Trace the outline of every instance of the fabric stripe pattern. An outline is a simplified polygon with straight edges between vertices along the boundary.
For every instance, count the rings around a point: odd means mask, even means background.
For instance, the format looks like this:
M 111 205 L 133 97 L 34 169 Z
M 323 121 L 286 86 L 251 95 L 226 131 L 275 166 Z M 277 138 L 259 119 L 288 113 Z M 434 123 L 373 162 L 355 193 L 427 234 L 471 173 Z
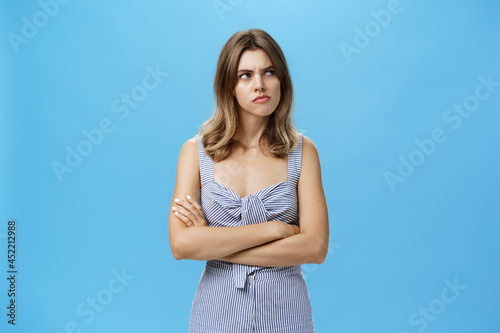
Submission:
M 208 260 L 201 276 L 192 305 L 189 327 L 189 333 L 202 332 L 298 332 L 305 333 L 314 332 L 314 328 L 311 305 L 301 266 L 265 267 L 235 264 L 219 260 Z M 204 152 L 201 137 L 197 135 L 201 182 L 200 203 L 209 227 L 228 227 L 253 224 L 276 220 L 295 225 L 299 225 L 297 186 L 301 168 L 303 134 L 301 132 L 299 145 L 288 156 L 288 180 L 275 184 L 242 198 L 228 187 L 214 181 L 213 172 L 213 160 Z

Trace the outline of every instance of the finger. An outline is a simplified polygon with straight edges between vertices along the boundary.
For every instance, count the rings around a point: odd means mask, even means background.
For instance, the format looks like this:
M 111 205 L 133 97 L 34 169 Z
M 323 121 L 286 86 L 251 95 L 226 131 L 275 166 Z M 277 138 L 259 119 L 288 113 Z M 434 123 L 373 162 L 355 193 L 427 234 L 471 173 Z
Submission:
M 175 204 L 179 205 L 180 206 L 184 206 L 184 200 L 183 200 L 176 198 L 174 200 Z
M 191 203 L 194 208 L 196 209 L 197 213 L 196 215 L 201 226 L 202 225 L 207 225 L 206 218 L 205 220 L 205 215 L 202 208 L 197 201 L 193 199 L 188 195 L 186 195 L 187 200 Z
M 188 202 L 186 200 L 176 199 L 178 198 L 174 199 L 175 203 L 178 205 L 177 210 L 185 215 L 187 215 L 187 212 L 193 210 L 192 205 Z
M 188 195 L 186 195 L 186 197 L 188 201 L 189 202 L 200 212 L 202 212 L 202 208 L 198 203 L 197 201 L 193 199 Z
M 175 212 L 174 215 L 186 225 L 189 226 L 193 225 L 193 223 L 187 218 L 181 214 L 177 212 Z
M 194 226 L 194 222 L 191 217 L 192 217 L 192 214 L 187 210 L 182 207 L 172 207 L 172 211 L 173 210 L 175 215 L 180 218 L 182 222 L 193 224 Z
M 197 225 L 201 225 L 205 226 L 208 225 L 208 224 L 205 218 L 205 215 L 202 208 L 197 201 L 193 199 L 188 195 L 186 195 L 186 197 L 189 203 L 191 203 L 192 207 L 196 210 L 195 214 L 197 218 L 197 221 L 194 223 Z
M 198 219 L 199 221 L 199 219 L 196 213 L 191 210 L 194 208 L 188 209 L 187 209 L 183 207 L 175 207 L 171 208 L 175 211 L 176 211 L 181 214 L 188 219 L 194 224 L 199 224 Z
M 186 195 L 187 200 L 185 200 L 175 199 L 176 203 L 192 213 L 196 219 L 201 220 L 203 215 L 203 212 L 199 210 L 196 206 L 196 201 L 192 199 L 189 195 Z
M 192 205 L 186 200 L 178 199 L 176 198 L 174 201 L 178 206 L 183 207 L 188 210 L 194 210 Z
M 194 226 L 193 222 L 178 212 L 176 212 L 174 213 L 176 217 L 177 217 L 184 223 L 188 226 Z

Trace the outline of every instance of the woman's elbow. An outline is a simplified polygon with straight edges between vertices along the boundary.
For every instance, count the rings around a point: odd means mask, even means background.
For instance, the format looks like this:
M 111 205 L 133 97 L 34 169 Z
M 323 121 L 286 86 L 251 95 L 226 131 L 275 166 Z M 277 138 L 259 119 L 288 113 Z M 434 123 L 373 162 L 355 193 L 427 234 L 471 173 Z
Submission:
M 307 233 L 303 233 L 304 237 L 304 242 L 305 242 L 303 250 L 301 253 L 305 256 L 303 259 L 304 263 L 318 264 L 322 264 L 326 259 L 328 252 L 328 239 L 321 235 Z
M 328 252 L 328 245 L 324 246 L 322 241 L 316 248 L 315 251 L 313 258 L 314 257 L 316 265 L 317 264 L 322 264 L 325 260 L 327 256 Z
M 188 244 L 181 239 L 180 234 L 179 236 L 174 238 L 170 240 L 170 244 L 171 250 L 173 256 L 176 260 L 189 259 L 189 254 L 187 250 L 189 248 Z
M 326 258 L 326 254 L 323 254 L 323 252 L 318 253 L 315 257 L 315 264 L 322 264 L 324 262 Z
M 171 243 L 171 250 L 173 257 L 177 260 L 185 259 L 186 258 L 185 255 L 180 247 Z
M 172 241 L 171 242 L 171 250 L 173 257 L 177 260 L 187 259 L 192 260 L 207 260 L 203 254 L 202 256 L 203 250 L 193 242 L 188 240 L 188 237 L 186 237 L 185 240 L 181 238 L 181 239 L 178 238 Z

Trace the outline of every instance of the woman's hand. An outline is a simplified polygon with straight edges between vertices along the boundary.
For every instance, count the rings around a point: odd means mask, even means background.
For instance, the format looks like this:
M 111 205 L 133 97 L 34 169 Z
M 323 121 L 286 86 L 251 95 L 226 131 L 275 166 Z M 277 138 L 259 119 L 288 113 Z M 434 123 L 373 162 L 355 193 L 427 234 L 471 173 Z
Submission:
M 299 234 L 300 234 L 300 229 L 298 226 L 286 223 L 282 221 L 276 220 L 271 221 L 267 222 L 271 228 L 273 234 L 278 238 L 275 241 Z M 223 257 L 219 258 L 219 260 L 235 263 L 239 263 L 235 259 L 239 257 L 243 253 L 250 250 L 248 249 L 227 255 Z M 259 247 L 255 247 L 254 250 Z
M 174 201 L 177 206 L 171 207 L 177 217 L 188 226 L 208 226 L 208 224 L 204 217 L 204 214 L 200 205 L 188 195 L 186 195 L 186 200 L 178 199 L 176 198 Z
M 280 238 L 286 238 L 300 233 L 300 229 L 298 226 L 290 224 L 280 221 L 270 221 L 273 222 L 277 226 L 278 230 L 278 234 Z

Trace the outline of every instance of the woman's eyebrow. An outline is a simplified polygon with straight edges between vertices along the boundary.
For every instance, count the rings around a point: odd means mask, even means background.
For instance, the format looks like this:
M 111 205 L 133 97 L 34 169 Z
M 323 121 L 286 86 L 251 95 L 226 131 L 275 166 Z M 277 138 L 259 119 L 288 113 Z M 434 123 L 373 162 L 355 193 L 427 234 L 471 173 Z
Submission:
M 238 69 L 238 73 L 243 72 L 253 72 L 252 70 L 246 69 L 240 69 L 239 71 Z M 269 70 L 270 69 L 274 69 L 274 66 L 272 65 L 270 66 L 269 66 L 263 69 L 263 71 Z

